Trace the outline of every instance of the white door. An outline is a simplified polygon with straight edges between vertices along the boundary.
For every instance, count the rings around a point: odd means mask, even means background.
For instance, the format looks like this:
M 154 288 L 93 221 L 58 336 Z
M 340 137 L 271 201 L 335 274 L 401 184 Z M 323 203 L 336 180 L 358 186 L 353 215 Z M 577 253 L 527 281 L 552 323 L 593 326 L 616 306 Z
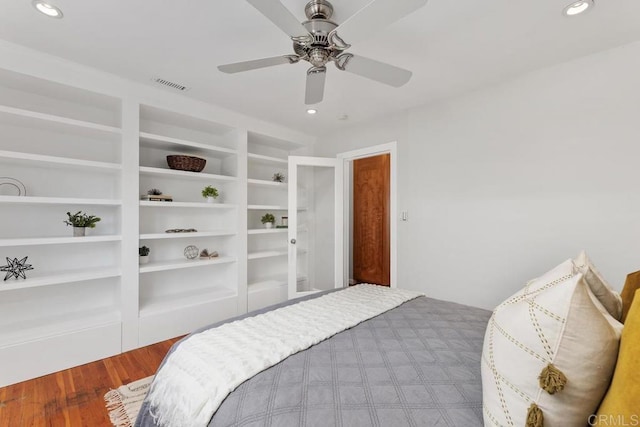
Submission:
M 343 175 L 342 160 L 328 158 L 289 156 L 288 228 L 289 251 L 288 294 L 289 299 L 329 289 L 344 287 L 343 226 Z

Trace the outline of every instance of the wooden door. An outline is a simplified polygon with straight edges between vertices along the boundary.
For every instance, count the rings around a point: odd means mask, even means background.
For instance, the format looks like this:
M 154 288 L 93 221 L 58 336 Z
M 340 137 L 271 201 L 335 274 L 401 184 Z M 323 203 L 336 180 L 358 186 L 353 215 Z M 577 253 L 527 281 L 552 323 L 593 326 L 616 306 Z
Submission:
M 390 154 L 385 154 L 353 161 L 353 278 L 359 283 L 373 283 L 390 287 Z

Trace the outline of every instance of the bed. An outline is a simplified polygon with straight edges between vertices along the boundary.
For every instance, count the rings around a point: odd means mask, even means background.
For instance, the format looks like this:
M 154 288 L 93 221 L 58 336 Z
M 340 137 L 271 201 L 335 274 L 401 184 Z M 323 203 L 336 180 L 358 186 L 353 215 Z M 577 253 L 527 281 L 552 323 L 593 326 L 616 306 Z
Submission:
M 480 309 L 420 296 L 295 354 L 243 382 L 224 399 L 209 422 L 208 426 L 395 426 L 483 426 L 480 364 L 484 334 L 491 312 Z M 156 422 L 151 414 L 149 402 L 145 399 L 135 425 L 139 427 L 157 427 Z M 298 302 L 292 301 L 203 328 L 198 332 Z M 167 357 L 183 344 L 183 340 L 173 347 Z
M 497 306 L 493 312 L 429 298 L 411 291 L 362 285 L 299 299 L 204 328 L 174 345 L 160 367 L 143 402 L 135 425 L 140 427 L 175 426 L 466 426 L 523 426 L 530 427 L 638 425 L 640 413 L 640 272 L 629 273 L 621 296 L 606 282 L 584 251 L 576 258 L 567 260 L 533 280 Z

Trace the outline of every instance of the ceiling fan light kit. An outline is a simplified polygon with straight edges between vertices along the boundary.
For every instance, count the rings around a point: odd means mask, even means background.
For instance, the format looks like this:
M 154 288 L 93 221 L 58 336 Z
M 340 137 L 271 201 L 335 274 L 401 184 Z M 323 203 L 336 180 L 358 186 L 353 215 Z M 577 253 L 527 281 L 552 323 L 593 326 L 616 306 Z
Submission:
M 412 75 L 410 71 L 381 62 L 345 52 L 351 46 L 340 35 L 347 34 L 350 38 L 357 39 L 368 33 L 373 33 L 423 6 L 428 0 L 374 0 L 348 19 L 339 25 L 331 20 L 334 8 L 328 0 L 311 0 L 305 7 L 305 14 L 308 20 L 300 23 L 290 11 L 278 0 L 246 0 L 287 34 L 293 42 L 293 54 L 223 65 L 217 68 L 224 73 L 234 73 L 284 64 L 294 64 L 304 60 L 312 65 L 307 72 L 305 99 L 307 105 L 317 104 L 323 99 L 327 68 L 326 63 L 333 62 L 337 69 L 355 74 L 395 87 L 399 87 L 407 83 Z

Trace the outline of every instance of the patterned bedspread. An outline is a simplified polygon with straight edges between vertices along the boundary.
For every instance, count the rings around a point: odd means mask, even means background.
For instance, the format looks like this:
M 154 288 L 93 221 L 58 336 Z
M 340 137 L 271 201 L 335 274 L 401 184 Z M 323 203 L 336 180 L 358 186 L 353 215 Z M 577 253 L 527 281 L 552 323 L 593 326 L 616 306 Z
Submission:
M 275 427 L 314 426 L 393 426 L 482 426 L 482 392 L 480 372 L 480 362 L 484 333 L 490 315 L 489 311 L 423 297 L 419 297 L 301 352 L 262 372 L 242 384 L 225 399 L 208 426 L 271 426 Z M 145 403 L 135 426 L 156 427 Z

